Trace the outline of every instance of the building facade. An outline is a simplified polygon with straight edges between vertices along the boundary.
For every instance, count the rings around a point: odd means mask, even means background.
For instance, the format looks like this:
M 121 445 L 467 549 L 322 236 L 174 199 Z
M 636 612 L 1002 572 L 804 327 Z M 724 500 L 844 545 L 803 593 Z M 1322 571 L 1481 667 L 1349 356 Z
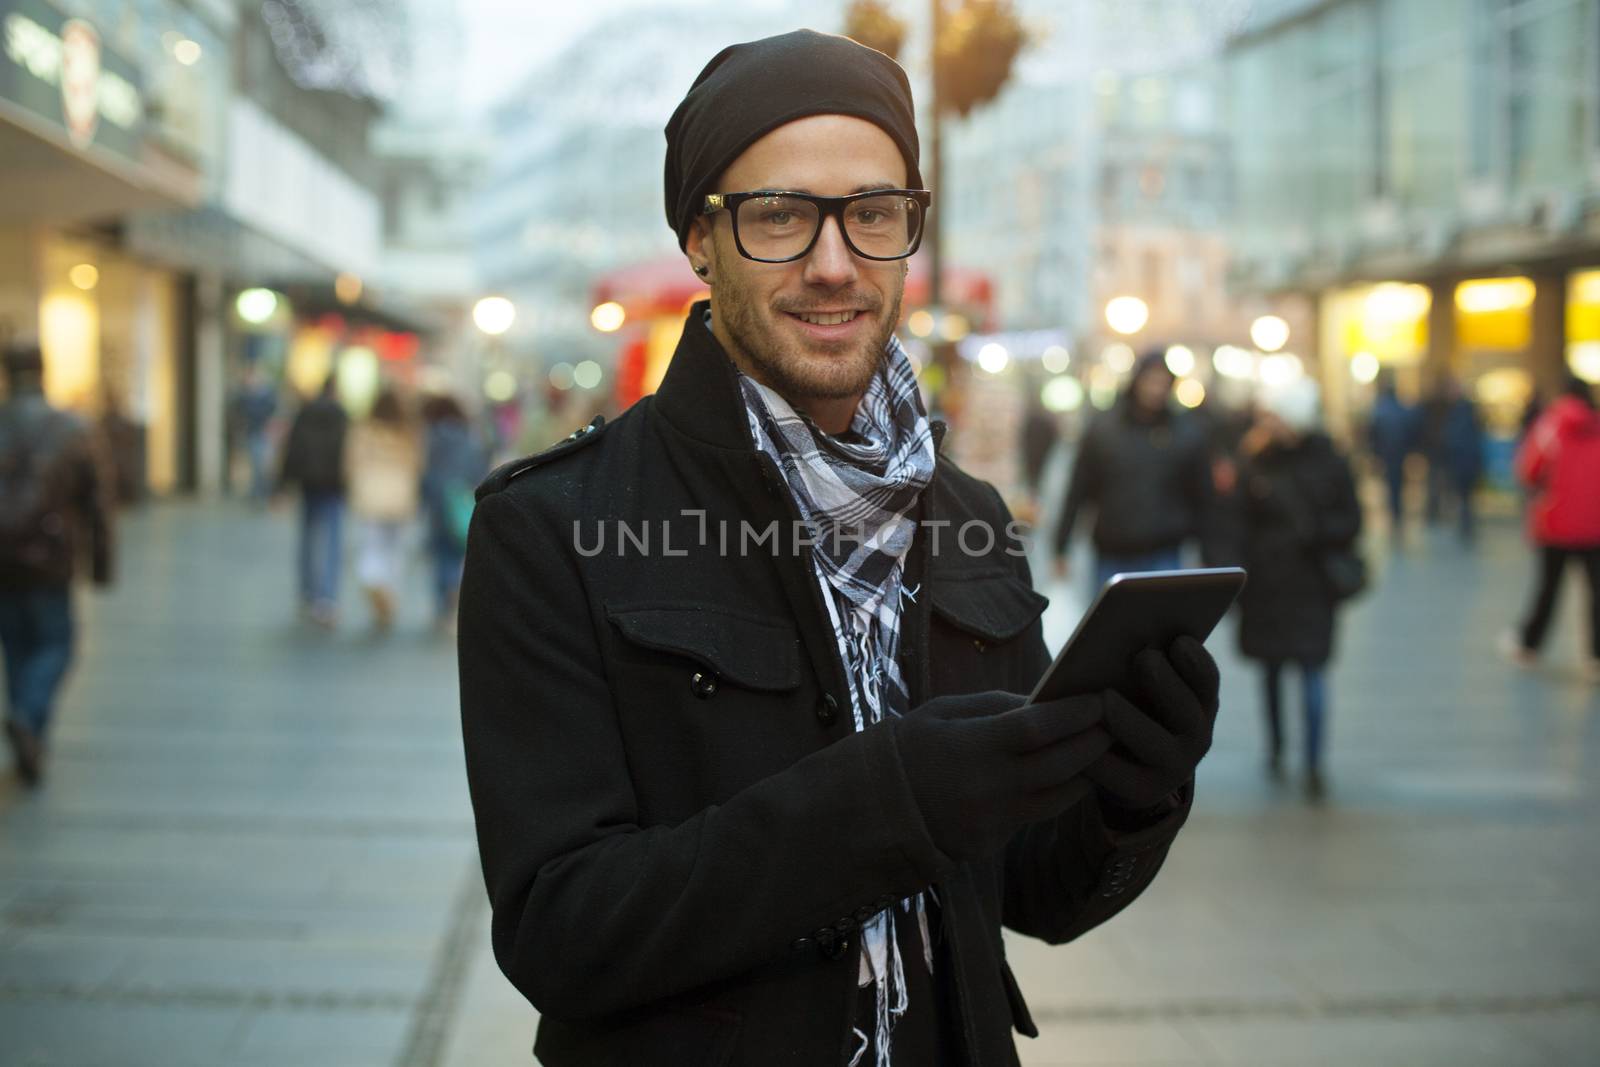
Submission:
M 93 416 L 120 415 L 144 434 L 137 461 L 145 488 L 157 492 L 222 489 L 230 483 L 230 395 L 248 365 L 285 386 L 284 406 L 332 372 L 353 388 L 390 374 L 412 377 L 420 356 L 412 291 L 384 285 L 384 185 L 391 168 L 374 147 L 372 132 L 404 75 L 406 8 L 395 0 L 343 4 L 308 0 L 0 0 L 0 310 L 0 332 L 40 341 L 45 352 L 47 389 L 54 400 Z
M 1259 5 L 1227 46 L 1227 63 L 1238 189 L 1234 283 L 1244 292 L 1305 294 L 1316 300 L 1321 371 L 1335 419 L 1349 424 L 1369 401 L 1374 376 L 1387 368 L 1404 391 L 1416 396 L 1447 375 L 1464 381 L 1502 435 L 1509 435 L 1528 400 L 1552 390 L 1568 369 L 1600 381 L 1600 147 L 1600 4 L 1593 0 L 1280 0 Z

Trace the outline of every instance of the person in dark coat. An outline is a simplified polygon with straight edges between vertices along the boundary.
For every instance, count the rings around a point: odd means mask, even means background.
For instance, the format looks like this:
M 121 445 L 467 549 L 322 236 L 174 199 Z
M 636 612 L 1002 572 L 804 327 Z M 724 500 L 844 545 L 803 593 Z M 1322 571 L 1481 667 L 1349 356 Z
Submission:
M 428 543 L 433 569 L 436 626 L 446 630 L 453 629 L 466 545 L 467 521 L 471 514 L 473 490 L 487 472 L 489 464 L 488 445 L 469 420 L 460 402 L 453 395 L 441 394 L 429 398 L 423 405 L 423 418 L 426 425 L 426 452 L 420 492 L 428 523 Z
M 1057 578 L 1066 578 L 1069 542 L 1079 514 L 1087 504 L 1096 514 L 1092 536 L 1096 555 L 1096 589 L 1115 573 L 1177 569 L 1182 565 L 1182 547 L 1191 540 L 1208 541 L 1213 478 L 1207 428 L 1189 412 L 1175 409 L 1171 397 L 1175 380 L 1162 351 L 1150 351 L 1138 360 L 1126 390 L 1113 408 L 1094 419 L 1080 444 L 1053 543 Z M 1203 553 L 1209 557 L 1211 549 L 1203 543 Z
M 940 456 L 944 429 L 924 412 L 909 358 L 893 334 L 923 204 L 909 82 L 892 59 L 843 38 L 803 31 L 725 49 L 706 68 L 668 125 L 667 216 L 712 299 L 693 304 L 661 387 L 610 424 L 599 419 L 549 450 L 498 468 L 478 490 L 461 593 L 458 643 L 466 762 L 499 966 L 541 1013 L 535 1053 L 546 1067 L 827 1065 L 1015 1067 L 1013 1032 L 1038 1033 L 1006 961 L 1002 927 L 1061 944 L 1113 917 L 1152 881 L 1192 804 L 1194 767 L 1209 744 L 1219 691 L 1215 663 L 1193 640 L 1139 655 L 1124 687 L 1031 706 L 1024 697 L 1050 662 L 1022 545 L 998 492 Z M 806 196 L 738 195 L 774 189 L 805 189 Z
M 1251 576 L 1240 598 L 1239 642 L 1242 654 L 1263 664 L 1269 774 L 1282 777 L 1282 680 L 1288 665 L 1299 667 L 1304 701 L 1306 790 L 1315 799 L 1325 794 L 1322 760 L 1327 711 L 1326 668 L 1334 652 L 1337 602 L 1329 583 L 1326 561 L 1331 553 L 1350 551 L 1361 531 L 1362 516 L 1349 463 L 1318 428 L 1320 398 L 1314 382 L 1304 378 L 1263 392 L 1257 422 L 1242 442 L 1239 505 L 1243 538 L 1241 561 Z
M 347 488 L 345 442 L 350 422 L 335 393 L 335 380 L 330 374 L 319 394 L 299 411 L 288 433 L 278 484 L 280 497 L 291 485 L 299 487 L 302 505 L 297 563 L 302 614 L 318 625 L 330 629 L 336 622 L 343 549 L 342 528 Z
M 246 364 L 242 381 L 233 399 L 232 414 L 236 433 L 246 452 L 250 474 L 249 496 L 256 503 L 265 503 L 269 497 L 272 482 L 270 468 L 272 426 L 278 407 L 277 389 L 256 360 Z
M 1028 493 L 1036 499 L 1040 493 L 1042 477 L 1050 455 L 1060 441 L 1060 427 L 1056 416 L 1043 405 L 1036 392 L 1032 392 L 1019 439 L 1023 464 L 1023 477 Z
M 38 345 L 8 345 L 3 356 L 8 395 L 0 407 L 0 641 L 6 685 L 5 731 L 20 779 L 31 788 L 42 781 L 49 727 L 60 688 L 73 662 L 76 629 L 71 594 L 71 583 L 85 561 L 95 586 L 111 584 L 114 558 L 114 486 L 103 449 L 85 420 L 50 405 L 43 391 L 44 358 Z
M 1476 532 L 1475 492 L 1483 473 L 1485 436 L 1480 415 L 1475 404 L 1465 394 L 1456 378 L 1447 376 L 1440 383 L 1436 393 L 1424 409 L 1423 447 L 1428 463 L 1427 521 L 1432 525 L 1442 520 L 1445 499 L 1449 498 L 1457 509 L 1458 533 L 1462 544 L 1471 544 Z
M 1407 459 L 1417 447 L 1419 430 L 1417 412 L 1399 398 L 1392 374 L 1386 374 L 1380 382 L 1368 425 L 1368 445 L 1381 470 L 1386 489 L 1391 539 L 1399 543 L 1404 531 L 1404 491 Z

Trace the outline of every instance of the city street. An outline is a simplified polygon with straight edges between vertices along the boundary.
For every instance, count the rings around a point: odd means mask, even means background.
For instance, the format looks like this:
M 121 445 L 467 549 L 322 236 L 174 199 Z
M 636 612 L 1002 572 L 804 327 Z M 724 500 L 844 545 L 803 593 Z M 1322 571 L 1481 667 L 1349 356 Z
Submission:
M 87 1067 L 282 1065 L 286 1067 L 494 1067 L 531 1062 L 534 1013 L 494 970 L 462 768 L 452 642 L 429 631 L 420 560 L 397 632 L 376 640 L 347 578 L 344 621 L 332 637 L 294 622 L 291 513 L 249 511 L 237 503 L 156 505 L 124 521 L 120 583 L 108 594 L 84 594 L 81 660 L 58 714 L 48 786 L 36 795 L 0 776 L 0 1064 Z M 1072 945 L 1055 948 L 1013 937 L 1009 952 L 1043 1036 L 1018 1042 L 1025 1065 L 1490 1065 L 1591 1063 L 1600 1042 L 1600 929 L 1593 889 L 1600 879 L 1600 691 L 1578 677 L 1578 583 L 1567 586 L 1559 630 L 1541 668 L 1519 673 L 1496 656 L 1495 637 L 1522 605 L 1530 565 L 1513 520 L 1493 519 L 1471 552 L 1446 533 L 1415 530 L 1404 553 L 1377 559 L 1378 586 L 1347 615 L 1332 687 L 1330 799 L 1320 808 L 1263 775 L 1256 673 L 1233 654 L 1229 632 L 1212 639 L 1226 679 L 1216 745 L 1202 769 L 1195 812 L 1155 886 L 1123 916 Z M 1052 647 L 1064 639 L 1083 603 L 1081 588 L 1059 585 L 1046 621 Z

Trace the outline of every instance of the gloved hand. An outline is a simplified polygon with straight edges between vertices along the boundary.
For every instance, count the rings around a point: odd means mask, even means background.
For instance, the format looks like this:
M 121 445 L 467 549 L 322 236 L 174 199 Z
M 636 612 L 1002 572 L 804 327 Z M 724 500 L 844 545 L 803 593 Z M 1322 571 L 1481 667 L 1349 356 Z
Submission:
M 943 853 L 958 861 L 982 858 L 1000 850 L 1015 832 L 1027 824 L 1057 815 L 1089 794 L 1091 787 L 1082 772 L 1111 748 L 1112 738 L 1101 726 L 1102 696 L 1071 697 L 1031 706 L 1018 694 L 991 692 L 933 699 L 890 724 L 903 768 L 932 840 Z
M 1216 664 L 1201 643 L 1189 637 L 1179 637 L 1165 654 L 1152 649 L 1142 652 L 1134 661 L 1129 693 L 1105 692 L 1104 728 L 1116 739 L 1116 746 L 1088 769 L 1087 775 L 1111 804 L 1133 812 L 1151 809 L 1191 779 L 1201 758 L 1209 749 L 1219 703 L 1220 677 Z

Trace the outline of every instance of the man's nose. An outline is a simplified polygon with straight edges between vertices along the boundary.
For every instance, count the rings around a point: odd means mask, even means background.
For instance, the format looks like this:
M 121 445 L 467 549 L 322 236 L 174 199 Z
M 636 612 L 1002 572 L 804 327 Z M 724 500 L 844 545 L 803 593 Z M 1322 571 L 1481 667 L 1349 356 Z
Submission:
M 825 219 L 815 245 L 806 258 L 803 279 L 807 284 L 830 288 L 838 288 L 851 284 L 857 280 L 858 266 L 856 258 L 845 241 L 837 218 L 830 217 Z

